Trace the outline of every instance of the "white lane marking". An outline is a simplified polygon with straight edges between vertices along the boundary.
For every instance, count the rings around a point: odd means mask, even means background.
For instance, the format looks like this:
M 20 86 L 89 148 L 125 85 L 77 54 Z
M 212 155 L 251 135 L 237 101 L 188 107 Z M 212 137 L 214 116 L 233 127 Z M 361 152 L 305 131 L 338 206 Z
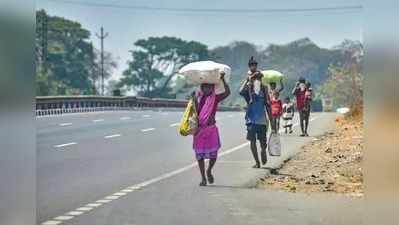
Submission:
M 123 196 L 127 194 L 127 193 L 122 192 L 118 192 L 113 194 L 115 196 Z
M 108 196 L 103 199 L 110 200 L 115 200 L 119 198 L 120 198 L 120 196 L 116 196 L 113 195 L 109 196 Z
M 60 123 L 59 126 L 68 126 L 72 125 L 72 123 Z
M 120 120 L 130 120 L 132 118 L 130 117 L 121 117 Z
M 94 119 L 96 120 L 91 120 L 96 123 L 97 122 L 101 122 L 105 120 L 103 119 Z
M 103 137 L 107 139 L 112 138 L 119 137 L 122 135 L 120 134 L 115 134 L 111 135 L 105 136 Z
M 151 117 L 151 115 L 144 115 L 141 117 L 147 118 Z
M 55 220 L 59 220 L 64 221 L 69 220 L 75 217 L 73 216 L 60 216 L 53 219 Z
M 141 132 L 146 132 L 155 130 L 155 128 L 149 128 L 145 129 L 142 129 Z
M 174 123 L 169 125 L 171 127 L 179 126 L 181 124 L 179 123 Z
M 103 199 L 95 201 L 96 203 L 87 204 L 87 206 L 99 203 L 102 203 L 99 207 L 103 204 L 108 203 L 112 201 L 120 198 L 127 194 L 127 192 L 134 192 L 134 191 L 159 182 L 161 181 L 175 176 L 191 169 L 197 166 L 197 162 L 193 162 L 193 163 L 178 169 L 172 171 L 151 179 L 129 187 L 125 188 L 120 191 L 108 196 Z M 219 157 L 230 154 L 243 148 L 249 146 L 250 142 L 246 142 L 241 144 L 230 149 L 224 151 L 219 154 Z M 89 210 L 85 211 L 71 211 L 65 215 L 77 216 L 89 211 Z M 56 225 L 62 223 L 62 221 L 46 221 L 49 222 L 55 222 Z M 298 126 L 299 124 L 297 123 L 292 126 Z M 51 223 L 49 224 L 41 224 L 44 225 L 52 225 Z M 318 118 L 318 117 L 311 119 L 314 120 Z M 86 207 L 75 209 L 78 210 Z M 92 210 L 91 206 L 86 208 L 91 208 Z M 149 129 L 154 129 L 153 127 Z M 282 131 L 280 128 L 280 132 Z
M 88 206 L 86 207 L 93 207 L 93 208 L 101 206 L 103 204 L 97 203 L 91 203 L 86 205 Z
M 62 221 L 58 221 L 50 220 L 45 222 L 44 222 L 40 225 L 57 225 L 62 223 Z
M 77 208 L 76 211 L 90 211 L 94 208 L 90 207 L 79 207 L 81 208 Z
M 69 146 L 78 144 L 75 142 L 71 142 L 69 143 L 61 144 L 53 146 L 56 148 L 59 148 Z
M 66 215 L 75 216 L 77 216 L 82 214 L 85 212 L 79 211 L 73 211 L 66 213 Z
M 229 118 L 233 118 L 235 116 L 233 114 L 229 114 L 228 116 Z

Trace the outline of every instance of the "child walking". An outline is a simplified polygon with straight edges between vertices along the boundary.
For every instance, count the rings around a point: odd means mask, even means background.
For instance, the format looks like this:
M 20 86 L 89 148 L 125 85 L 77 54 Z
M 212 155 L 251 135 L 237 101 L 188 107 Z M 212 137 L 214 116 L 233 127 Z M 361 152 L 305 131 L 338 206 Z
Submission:
M 284 122 L 283 126 L 285 130 L 285 134 L 287 134 L 288 131 L 291 134 L 293 132 L 292 127 L 293 126 L 292 122 L 294 115 L 295 108 L 293 103 L 291 102 L 289 97 L 286 97 L 284 100 L 283 109 L 283 113 L 282 117 Z
M 208 181 L 211 184 L 215 181 L 212 173 L 212 169 L 216 162 L 219 150 L 221 146 L 218 128 L 217 129 L 215 117 L 218 105 L 218 103 L 222 101 L 230 95 L 230 89 L 224 78 L 224 71 L 221 74 L 221 81 L 223 82 L 225 89 L 224 93 L 216 95 L 215 90 L 215 84 L 202 84 L 196 94 L 196 103 L 198 111 L 199 123 L 197 132 L 193 138 L 193 146 L 201 175 L 202 180 L 199 185 L 202 186 L 206 186 Z M 209 159 L 209 164 L 207 169 L 205 172 L 205 159 Z
M 277 91 L 272 92 L 271 107 L 272 121 L 275 126 L 275 128 L 274 132 L 276 132 L 277 133 L 280 127 L 280 118 L 282 114 L 282 102 L 279 98 L 279 92 Z

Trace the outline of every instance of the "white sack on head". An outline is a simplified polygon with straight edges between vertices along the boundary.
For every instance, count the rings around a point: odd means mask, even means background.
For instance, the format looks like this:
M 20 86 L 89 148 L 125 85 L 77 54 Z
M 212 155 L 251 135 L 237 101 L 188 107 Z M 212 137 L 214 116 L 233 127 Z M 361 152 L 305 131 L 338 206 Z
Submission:
M 199 61 L 197 62 L 190 63 L 184 66 L 179 70 L 179 74 L 184 75 L 188 83 L 195 84 L 199 84 L 206 83 L 215 84 L 217 92 L 225 88 L 221 84 L 220 76 L 220 72 L 223 71 L 225 72 L 225 79 L 227 83 L 230 79 L 231 73 L 231 69 L 229 66 L 211 61 Z

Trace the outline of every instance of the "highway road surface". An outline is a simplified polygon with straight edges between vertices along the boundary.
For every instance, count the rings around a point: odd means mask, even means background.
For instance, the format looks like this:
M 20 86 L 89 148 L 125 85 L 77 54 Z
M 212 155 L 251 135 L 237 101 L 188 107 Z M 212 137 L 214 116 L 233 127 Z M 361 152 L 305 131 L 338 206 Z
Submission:
M 257 178 L 266 174 L 270 170 L 249 168 L 253 165 L 248 143 L 245 139 L 244 112 L 218 112 L 217 119 L 221 134 L 222 146 L 220 157 L 215 167 L 215 184 L 207 187 L 199 187 L 200 178 L 192 148 L 192 137 L 182 137 L 176 132 L 182 113 L 177 111 L 120 111 L 73 114 L 36 119 L 37 133 L 38 168 L 37 179 L 38 224 L 49 225 L 63 224 L 70 225 L 168 225 L 238 224 L 356 224 L 360 223 L 356 218 L 358 211 L 353 211 L 357 202 L 338 197 L 310 199 L 306 196 L 275 193 L 252 189 Z M 330 113 L 312 113 L 309 133 L 311 137 L 298 137 L 297 118 L 294 135 L 282 135 L 283 157 L 270 157 L 266 168 L 274 168 L 280 166 L 282 161 L 296 153 L 302 145 L 332 128 L 336 114 Z M 348 216 L 332 216 L 340 209 Z

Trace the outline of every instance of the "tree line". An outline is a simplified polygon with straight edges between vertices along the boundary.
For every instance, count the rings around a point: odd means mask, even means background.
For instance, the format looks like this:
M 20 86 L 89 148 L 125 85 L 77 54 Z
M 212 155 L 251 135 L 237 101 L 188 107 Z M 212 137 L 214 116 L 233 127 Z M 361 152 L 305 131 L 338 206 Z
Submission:
M 43 95 L 98 94 L 101 72 L 100 51 L 94 47 L 90 39 L 91 33 L 78 22 L 56 16 L 50 16 L 43 10 L 38 10 L 36 14 L 36 63 L 37 67 L 36 86 L 36 95 Z M 195 61 L 213 59 L 207 46 L 195 41 L 188 41 L 178 38 L 166 37 L 151 37 L 134 42 L 134 49 L 129 51 L 132 59 L 127 62 L 128 68 L 123 71 L 122 78 L 118 81 L 112 80 L 109 86 L 113 89 L 132 90 L 141 96 L 150 97 L 174 97 L 175 92 L 171 93 L 171 82 L 177 70 L 185 64 Z M 117 65 L 113 57 L 109 52 L 105 52 L 104 61 L 105 78 L 109 78 L 112 74 Z M 163 71 L 161 65 L 167 65 L 169 72 Z
M 254 44 L 246 42 L 237 42 L 210 50 L 205 44 L 194 41 L 187 41 L 180 38 L 164 36 L 165 37 L 150 37 L 135 41 L 129 51 L 131 56 L 127 63 L 127 68 L 123 71 L 119 80 L 109 80 L 106 90 L 109 95 L 114 90 L 119 90 L 123 93 L 131 91 L 139 96 L 173 98 L 185 96 L 189 93 L 192 87 L 188 86 L 183 80 L 175 76 L 179 68 L 188 63 L 201 60 L 212 60 L 231 65 L 233 71 L 231 85 L 233 92 L 226 104 L 237 105 L 242 103 L 234 90 L 238 90 L 239 83 L 245 76 L 247 69 L 246 62 L 250 56 L 255 56 L 259 61 L 262 67 L 281 71 L 286 75 L 285 84 L 285 95 L 289 95 L 289 91 L 299 76 L 303 76 L 312 82 L 318 101 L 314 101 L 315 109 L 321 109 L 321 98 L 333 99 L 334 107 L 356 104 L 362 96 L 362 57 L 355 57 L 362 47 L 344 50 L 346 48 L 328 49 L 321 49 L 307 38 L 298 40 L 286 45 L 271 45 L 264 50 L 259 51 Z M 78 22 L 56 16 L 50 16 L 43 10 L 38 10 L 36 14 L 36 52 L 37 74 L 36 91 L 37 95 L 76 95 L 99 94 L 101 70 L 100 57 L 100 51 L 94 47 L 90 39 L 92 34 Z M 108 51 L 104 53 L 104 72 L 105 78 L 110 78 L 117 66 L 115 59 Z

